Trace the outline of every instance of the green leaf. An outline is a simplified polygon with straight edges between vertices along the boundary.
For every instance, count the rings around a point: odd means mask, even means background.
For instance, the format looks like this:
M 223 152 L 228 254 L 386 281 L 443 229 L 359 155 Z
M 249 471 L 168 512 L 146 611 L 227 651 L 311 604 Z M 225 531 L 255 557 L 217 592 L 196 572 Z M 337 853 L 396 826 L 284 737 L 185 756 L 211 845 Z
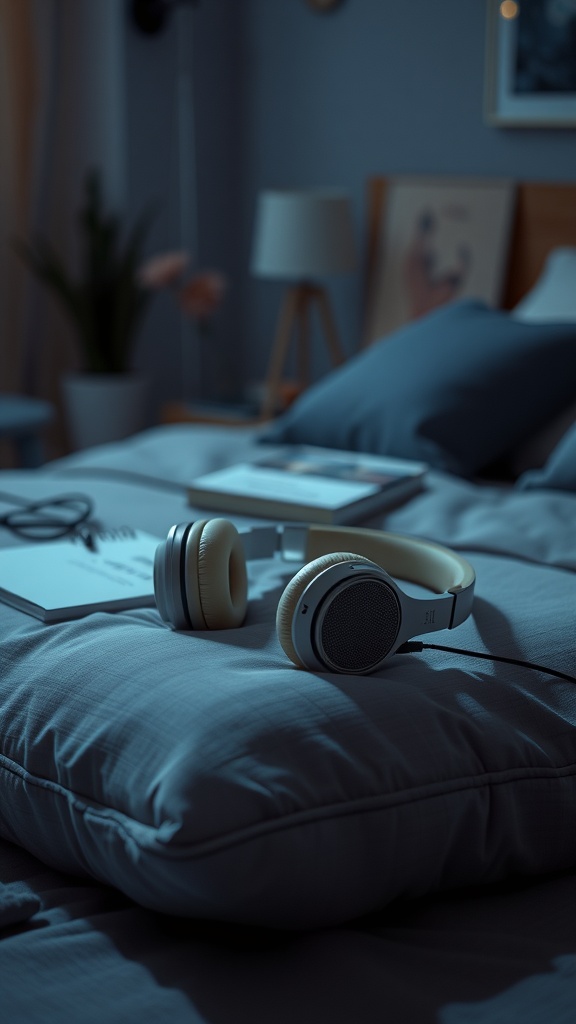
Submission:
M 153 210 L 149 209 L 139 219 L 123 240 L 119 216 L 105 211 L 100 174 L 93 169 L 86 176 L 84 202 L 78 214 L 77 223 L 80 240 L 80 256 L 78 272 L 75 276 L 66 267 L 61 257 L 47 239 L 39 237 L 28 243 L 18 239 L 14 244 L 15 251 L 37 278 L 51 291 L 74 325 L 82 350 L 85 368 L 94 372 L 122 372 L 129 369 L 134 340 L 150 295 L 138 282 L 138 271 L 142 261 L 145 240 L 150 228 Z

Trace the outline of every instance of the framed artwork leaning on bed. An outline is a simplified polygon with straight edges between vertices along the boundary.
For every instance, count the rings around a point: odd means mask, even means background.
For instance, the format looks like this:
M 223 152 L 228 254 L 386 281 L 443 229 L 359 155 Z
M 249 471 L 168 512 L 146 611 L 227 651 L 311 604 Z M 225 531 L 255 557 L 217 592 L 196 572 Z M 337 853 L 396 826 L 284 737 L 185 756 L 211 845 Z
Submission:
M 491 179 L 398 177 L 387 179 L 375 179 L 369 183 L 369 220 L 372 236 L 369 243 L 364 343 L 368 344 L 445 303 L 464 298 L 482 299 L 493 307 L 499 303 L 504 282 L 515 197 L 515 184 L 509 180 Z

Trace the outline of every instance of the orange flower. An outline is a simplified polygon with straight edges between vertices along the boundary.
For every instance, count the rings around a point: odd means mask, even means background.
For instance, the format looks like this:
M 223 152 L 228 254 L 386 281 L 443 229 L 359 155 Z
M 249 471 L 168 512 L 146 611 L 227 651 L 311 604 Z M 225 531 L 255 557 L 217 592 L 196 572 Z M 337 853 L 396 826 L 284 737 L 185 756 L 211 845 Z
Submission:
M 188 253 L 181 251 L 174 251 L 160 254 L 152 258 L 141 267 L 138 276 L 141 287 L 156 290 L 166 289 L 171 290 L 184 314 L 195 319 L 202 330 L 207 329 L 207 322 L 222 300 L 226 287 L 226 279 L 218 272 L 211 270 L 201 271 L 184 280 L 184 272 L 189 260 Z
M 183 251 L 174 251 L 159 255 L 151 259 L 141 267 L 138 275 L 140 283 L 143 287 L 158 289 L 176 286 L 181 278 L 183 272 L 189 261 L 188 253 Z
M 181 307 L 186 314 L 199 320 L 204 320 L 214 312 L 222 300 L 226 287 L 226 282 L 224 277 L 216 271 L 204 271 L 193 276 L 179 291 L 178 296 Z

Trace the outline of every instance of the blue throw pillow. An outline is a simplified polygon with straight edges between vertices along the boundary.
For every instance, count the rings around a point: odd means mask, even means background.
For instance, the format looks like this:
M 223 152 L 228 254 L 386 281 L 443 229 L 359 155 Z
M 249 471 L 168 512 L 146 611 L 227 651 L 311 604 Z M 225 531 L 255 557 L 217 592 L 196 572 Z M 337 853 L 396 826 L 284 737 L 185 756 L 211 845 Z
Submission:
M 543 467 L 526 471 L 519 477 L 516 486 L 522 489 L 547 489 L 571 491 L 576 491 L 576 423 L 565 434 L 551 454 Z
M 472 475 L 515 449 L 527 436 L 537 431 L 573 399 L 573 382 L 576 371 L 576 325 L 561 323 L 523 323 L 474 299 L 447 305 L 393 333 L 349 360 L 304 393 L 261 437 L 271 443 L 302 443 L 423 460 L 437 468 L 466 476 Z

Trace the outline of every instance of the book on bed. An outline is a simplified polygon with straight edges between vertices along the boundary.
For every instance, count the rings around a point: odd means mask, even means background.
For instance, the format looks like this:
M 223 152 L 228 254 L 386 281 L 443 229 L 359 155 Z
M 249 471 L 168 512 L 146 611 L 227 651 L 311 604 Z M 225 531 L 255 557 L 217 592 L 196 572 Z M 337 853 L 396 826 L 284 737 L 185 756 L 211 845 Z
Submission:
M 79 618 L 96 611 L 116 611 L 154 605 L 153 565 L 155 552 L 160 539 L 142 531 L 125 529 L 92 533 L 90 545 L 80 538 L 29 543 L 0 550 L 0 600 L 47 623 L 52 623 Z
M 421 462 L 302 445 L 287 447 L 252 462 L 238 464 L 197 477 L 188 488 L 188 500 L 192 506 L 223 512 L 287 520 L 308 521 L 329 524 L 344 524 L 358 521 L 385 509 L 402 503 L 422 488 L 427 466 Z

